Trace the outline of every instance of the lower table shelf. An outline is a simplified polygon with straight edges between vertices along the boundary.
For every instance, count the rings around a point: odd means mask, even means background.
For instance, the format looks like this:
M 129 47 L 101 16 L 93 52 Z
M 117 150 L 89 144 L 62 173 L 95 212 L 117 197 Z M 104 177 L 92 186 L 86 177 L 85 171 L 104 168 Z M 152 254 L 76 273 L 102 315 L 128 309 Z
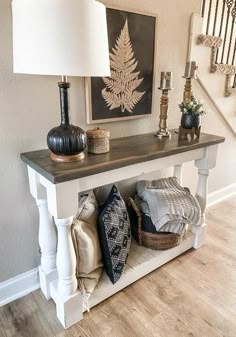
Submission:
M 97 288 L 91 297 L 89 303 L 91 308 L 101 302 L 108 298 L 139 279 L 183 253 L 192 248 L 193 244 L 194 237 L 192 233 L 188 231 L 185 236 L 185 238 L 182 243 L 178 246 L 168 250 L 162 251 L 157 251 L 153 250 L 140 246 L 133 240 L 125 272 L 119 281 L 114 285 L 110 281 L 108 277 L 104 271 L 103 275 Z
M 171 249 L 160 251 L 152 250 L 138 245 L 134 239 L 132 241 L 130 252 L 124 274 L 118 282 L 114 285 L 111 282 L 105 272 L 104 272 L 98 285 L 95 291 L 91 296 L 89 300 L 89 307 L 91 308 L 95 306 L 134 282 L 148 274 L 183 253 L 194 247 L 194 241 L 196 238 L 192 232 L 187 231 L 183 242 L 178 246 Z M 83 314 L 82 295 L 78 290 L 72 297 L 62 297 L 58 288 L 58 279 L 56 279 L 50 283 L 50 290 L 51 296 L 57 307 L 57 316 L 65 328 L 67 328 L 79 321 L 83 319 Z

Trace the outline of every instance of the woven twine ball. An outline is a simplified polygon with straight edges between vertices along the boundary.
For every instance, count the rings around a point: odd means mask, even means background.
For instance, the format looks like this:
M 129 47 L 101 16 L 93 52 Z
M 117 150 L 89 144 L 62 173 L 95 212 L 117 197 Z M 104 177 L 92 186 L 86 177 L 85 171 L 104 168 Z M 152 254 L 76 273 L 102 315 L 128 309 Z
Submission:
M 106 153 L 110 151 L 110 131 L 105 129 L 98 128 L 94 128 L 94 129 L 87 130 L 88 148 L 88 152 L 90 153 L 97 154 L 101 154 Z

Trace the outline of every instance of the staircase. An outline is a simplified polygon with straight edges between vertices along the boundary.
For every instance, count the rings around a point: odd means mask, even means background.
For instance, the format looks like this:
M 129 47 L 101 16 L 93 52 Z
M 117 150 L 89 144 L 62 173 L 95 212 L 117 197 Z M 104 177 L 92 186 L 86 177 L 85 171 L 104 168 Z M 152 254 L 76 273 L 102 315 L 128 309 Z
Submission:
M 236 94 L 236 68 L 235 64 L 236 48 L 236 1 L 232 0 L 203 0 L 202 11 L 202 16 L 204 20 L 203 24 L 204 26 L 205 33 L 198 36 L 198 44 L 212 48 L 211 57 L 211 72 L 225 75 L 226 79 L 225 88 L 225 96 L 229 97 Z M 208 34 L 212 31 L 212 35 Z
M 220 64 L 216 63 L 216 59 L 217 53 L 220 47 L 222 46 L 223 42 L 222 38 L 209 35 L 204 35 L 202 34 L 198 36 L 197 44 L 200 45 L 206 46 L 211 48 L 210 68 L 210 72 L 213 73 L 225 75 L 226 79 L 225 86 L 225 96 L 228 97 L 235 95 L 236 97 L 236 87 L 234 86 L 235 82 L 235 79 L 233 82 L 233 78 L 235 78 L 236 72 L 236 66 L 234 65 L 220 63 Z
M 202 11 L 202 15 L 193 14 L 190 35 L 189 51 L 188 60 L 195 60 L 199 62 L 199 76 L 198 81 L 233 133 L 236 137 L 236 0 L 203 0 Z

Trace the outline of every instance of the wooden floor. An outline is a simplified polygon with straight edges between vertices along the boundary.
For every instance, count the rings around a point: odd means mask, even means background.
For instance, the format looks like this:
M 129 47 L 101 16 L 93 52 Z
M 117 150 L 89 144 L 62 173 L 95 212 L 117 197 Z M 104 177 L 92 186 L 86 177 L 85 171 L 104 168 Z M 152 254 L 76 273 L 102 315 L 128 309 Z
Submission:
M 207 221 L 209 225 L 207 243 L 204 247 L 196 251 L 192 250 L 164 266 L 92 309 L 90 313 L 85 315 L 84 320 L 66 331 L 61 327 L 56 318 L 55 307 L 52 301 L 46 302 L 39 290 L 0 309 L 0 337 L 141 337 L 236 337 L 236 196 L 210 208 L 207 214 Z

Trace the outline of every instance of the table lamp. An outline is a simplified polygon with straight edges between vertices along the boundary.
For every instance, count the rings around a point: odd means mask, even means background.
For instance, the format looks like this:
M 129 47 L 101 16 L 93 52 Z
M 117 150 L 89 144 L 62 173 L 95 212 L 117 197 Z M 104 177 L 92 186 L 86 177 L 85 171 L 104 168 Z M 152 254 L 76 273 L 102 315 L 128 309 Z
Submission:
M 47 141 L 48 146 L 51 151 L 51 159 L 60 162 L 69 162 L 83 159 L 86 146 L 86 133 L 80 128 L 71 124 L 70 120 L 68 91 L 70 84 L 67 80 L 67 76 L 94 76 L 98 77 L 106 76 L 110 76 L 109 53 L 106 14 L 106 9 L 104 5 L 94 0 L 12 0 L 13 27 L 13 61 L 14 73 L 42 75 L 52 75 L 61 76 L 61 80 L 58 84 L 60 93 L 61 115 L 61 125 L 48 132 Z

